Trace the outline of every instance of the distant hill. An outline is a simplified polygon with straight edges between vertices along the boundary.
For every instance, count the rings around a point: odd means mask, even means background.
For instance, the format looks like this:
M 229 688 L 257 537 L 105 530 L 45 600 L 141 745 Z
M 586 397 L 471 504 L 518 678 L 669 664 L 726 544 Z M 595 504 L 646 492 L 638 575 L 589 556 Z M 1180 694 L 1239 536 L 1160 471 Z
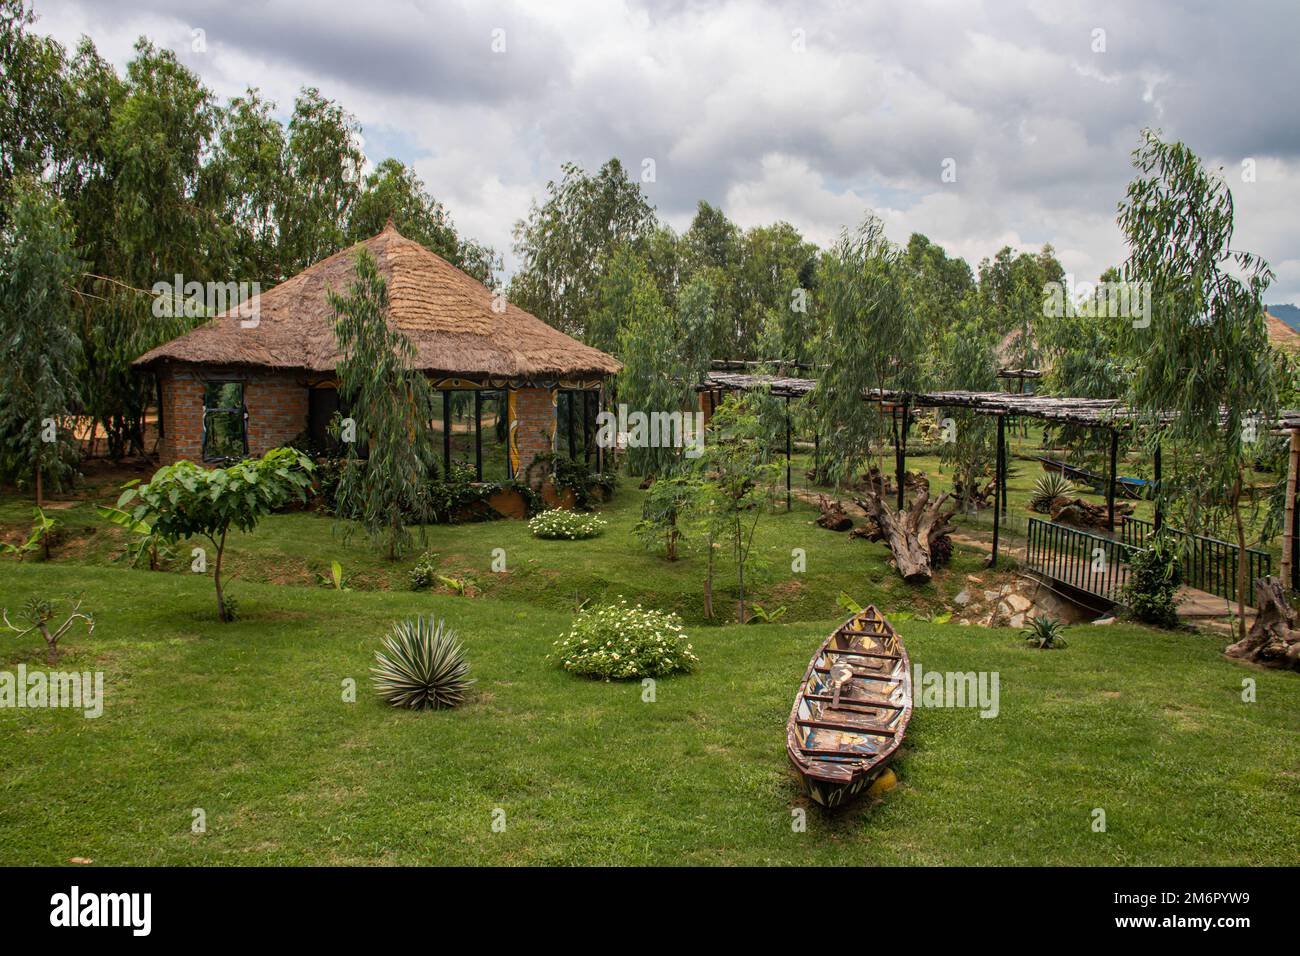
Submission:
M 1272 315 L 1282 320 L 1294 329 L 1300 330 L 1300 307 L 1290 304 L 1280 304 L 1278 305 L 1267 305 L 1266 310 Z

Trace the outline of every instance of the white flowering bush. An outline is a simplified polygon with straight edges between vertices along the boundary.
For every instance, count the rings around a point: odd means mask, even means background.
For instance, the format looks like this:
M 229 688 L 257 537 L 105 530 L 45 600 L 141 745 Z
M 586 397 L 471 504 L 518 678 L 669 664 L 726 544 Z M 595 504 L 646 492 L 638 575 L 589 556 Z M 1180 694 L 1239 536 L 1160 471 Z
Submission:
M 681 619 L 672 613 L 632 606 L 622 599 L 619 604 L 597 606 L 580 611 L 568 633 L 555 643 L 550 659 L 569 672 L 609 680 L 664 676 L 678 672 L 690 672 L 699 661 L 682 629 Z
M 528 522 L 530 530 L 537 538 L 575 540 L 591 538 L 600 534 L 607 524 L 605 520 L 594 514 L 581 513 L 562 509 L 554 509 L 541 512 Z

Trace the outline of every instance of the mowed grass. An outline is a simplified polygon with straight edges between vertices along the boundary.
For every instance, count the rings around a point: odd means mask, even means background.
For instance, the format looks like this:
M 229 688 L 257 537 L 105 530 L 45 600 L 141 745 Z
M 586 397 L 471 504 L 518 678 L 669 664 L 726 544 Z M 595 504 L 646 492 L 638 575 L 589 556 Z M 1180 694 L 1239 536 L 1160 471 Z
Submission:
M 468 582 L 479 599 L 515 601 L 537 608 L 568 613 L 586 600 L 616 600 L 619 596 L 681 614 L 688 623 L 705 625 L 703 593 L 707 565 L 704 542 L 697 533 L 681 546 L 681 559 L 670 563 L 632 534 L 646 494 L 625 478 L 613 500 L 599 509 L 608 526 L 601 536 L 584 542 L 545 541 L 532 536 L 523 520 L 427 526 L 408 555 L 393 563 L 360 532 L 346 538 L 342 524 L 327 516 L 308 511 L 271 515 L 250 534 L 232 533 L 226 549 L 226 591 L 241 600 L 247 581 L 315 588 L 337 559 L 351 587 L 357 590 L 409 590 L 409 572 L 425 549 L 434 555 L 439 574 Z M 982 573 L 983 554 L 964 550 L 925 587 L 907 586 L 892 569 L 888 547 L 815 526 L 818 509 L 796 498 L 788 512 L 781 497 L 773 512 L 760 518 L 753 548 L 753 566 L 747 571 L 746 604 L 758 603 L 773 613 L 785 608 L 782 621 L 818 620 L 838 612 L 837 597 L 844 590 L 860 601 L 873 600 L 885 609 L 942 613 L 950 597 L 966 586 L 965 574 Z M 47 512 L 60 522 L 60 536 L 48 564 L 111 566 L 124 549 L 128 536 L 98 516 L 93 505 L 116 502 L 111 486 L 81 502 Z M 737 621 L 738 579 L 728 543 L 715 547 L 715 614 L 723 621 Z M 30 526 L 31 503 L 10 499 L 0 507 L 0 535 L 15 542 L 25 539 Z M 212 548 L 205 539 L 180 544 L 168 568 L 175 574 L 190 574 L 192 547 Z M 495 557 L 504 557 L 505 573 L 492 571 Z M 210 570 L 215 555 L 206 555 Z
M 1296 864 L 1300 818 L 1293 810 L 1300 777 L 1300 676 L 1235 666 L 1220 657 L 1221 639 L 1123 625 L 1074 627 L 1067 651 L 1029 651 L 1008 631 L 906 621 L 899 626 L 914 661 L 928 670 L 995 671 L 1000 675 L 1000 713 L 984 720 L 975 709 L 919 709 L 896 764 L 901 784 L 884 797 L 829 816 L 806 803 L 786 765 L 783 730 L 797 679 L 832 622 L 690 628 L 702 665 L 695 674 L 658 681 L 655 702 L 643 702 L 641 685 L 594 682 L 567 675 L 544 660 L 571 614 L 522 600 L 312 589 L 239 581 L 242 621 L 216 624 L 210 579 L 91 566 L 5 562 L 0 571 L 0 603 L 13 607 L 30 594 L 84 593 L 99 622 L 93 637 L 74 629 L 61 668 L 104 671 L 107 698 L 102 718 L 55 710 L 0 710 L 0 864 L 61 864 L 76 856 L 104 864 Z M 381 705 L 368 688 L 367 667 L 389 623 L 416 612 L 445 616 L 464 638 L 477 682 L 465 707 L 455 712 L 401 713 Z M 617 584 L 635 573 L 625 543 L 616 562 L 592 543 L 567 543 L 571 564 L 602 563 Z M 0 643 L 0 670 L 43 666 L 38 640 Z M 882 585 L 858 554 L 859 594 Z M 484 525 L 479 550 L 516 525 Z M 1244 678 L 1257 682 L 1257 702 L 1242 702 Z M 191 832 L 196 807 L 206 814 L 206 833 Z M 792 828 L 795 810 L 807 810 L 806 833 Z M 347 679 L 357 682 L 356 703 L 342 700 Z M 1105 810 L 1106 832 L 1092 829 L 1097 808 Z

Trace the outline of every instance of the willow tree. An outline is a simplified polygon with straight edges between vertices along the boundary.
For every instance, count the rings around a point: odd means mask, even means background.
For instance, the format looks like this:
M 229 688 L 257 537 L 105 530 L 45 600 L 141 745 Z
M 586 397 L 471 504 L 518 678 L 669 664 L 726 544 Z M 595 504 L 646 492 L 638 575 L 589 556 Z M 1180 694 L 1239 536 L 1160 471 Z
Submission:
M 1261 296 L 1273 277 L 1265 261 L 1250 253 L 1232 249 L 1234 201 L 1221 175 L 1210 172 L 1184 143 L 1164 143 L 1157 132 L 1147 129 L 1132 157 L 1139 174 L 1130 184 L 1117 216 L 1129 249 L 1123 277 L 1130 282 L 1150 282 L 1151 314 L 1126 321 L 1122 329 L 1131 372 L 1128 400 L 1153 438 L 1173 447 L 1196 474 L 1195 480 L 1164 484 L 1183 501 L 1190 531 L 1227 509 L 1235 527 L 1238 550 L 1237 591 L 1239 637 L 1244 638 L 1247 583 L 1246 542 L 1242 508 L 1247 472 L 1275 415 L 1276 394 Z
M 387 285 L 372 255 L 364 248 L 356 256 L 356 278 L 346 294 L 328 293 L 334 313 L 335 334 L 342 357 L 338 364 L 339 394 L 353 428 L 344 420 L 346 457 L 337 492 L 338 513 L 359 523 L 374 541 L 382 541 L 390 559 L 398 558 L 411 543 L 410 522 L 422 524 L 431 519 L 429 484 L 436 476 L 436 444 L 429 423 L 442 411 L 434 403 L 435 393 L 424 374 L 414 367 L 416 350 L 408 338 L 389 325 Z M 349 523 L 345 535 L 355 527 Z

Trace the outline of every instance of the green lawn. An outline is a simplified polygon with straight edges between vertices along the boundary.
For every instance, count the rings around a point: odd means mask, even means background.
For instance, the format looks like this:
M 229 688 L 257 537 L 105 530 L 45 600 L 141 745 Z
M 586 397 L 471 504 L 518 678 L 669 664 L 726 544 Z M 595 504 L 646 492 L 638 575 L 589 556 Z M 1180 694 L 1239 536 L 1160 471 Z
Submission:
M 683 558 L 671 563 L 644 548 L 631 530 L 640 517 L 644 493 L 626 479 L 611 502 L 600 510 L 609 525 L 602 536 L 572 547 L 532 537 L 525 522 L 510 520 L 425 528 L 425 541 L 399 562 L 388 562 L 361 533 L 346 542 L 336 521 L 309 511 L 271 516 L 253 534 L 232 533 L 227 549 L 226 590 L 240 600 L 247 582 L 266 582 L 314 588 L 335 559 L 341 563 L 352 587 L 359 590 L 407 590 L 409 571 L 425 548 L 436 555 L 440 574 L 471 581 L 480 598 L 521 602 L 536 608 L 568 612 L 589 599 L 626 598 L 678 612 L 691 624 L 704 624 L 703 591 L 706 563 L 701 547 L 683 548 Z M 925 588 L 908 587 L 888 565 L 888 547 L 824 530 L 813 524 L 818 509 L 796 500 L 792 512 L 779 511 L 761 518 L 754 548 L 758 565 L 750 582 L 749 597 L 773 612 L 785 606 L 784 621 L 820 620 L 839 612 L 836 600 L 842 590 L 887 608 L 937 612 L 946 608 L 945 599 L 965 586 L 965 575 L 982 570 L 983 555 L 964 551 Z M 87 500 L 49 513 L 60 522 L 62 540 L 54 549 L 50 564 L 111 566 L 125 545 L 125 534 L 97 516 L 92 502 L 115 503 L 114 489 L 109 486 Z M 726 548 L 716 550 L 715 607 L 719 615 L 735 621 L 738 590 L 734 565 Z M 31 504 L 10 499 L 0 509 L 0 532 L 13 542 L 23 539 L 30 525 Z M 178 574 L 189 574 L 191 546 L 208 543 L 198 540 L 182 545 L 170 567 Z M 506 574 L 491 571 L 495 549 L 505 551 Z M 805 551 L 806 573 L 793 572 L 794 548 Z
M 907 622 L 900 626 L 914 661 L 931 670 L 997 671 L 1001 682 L 1000 715 L 982 720 L 975 710 L 918 710 L 897 765 L 901 785 L 890 794 L 829 817 L 806 804 L 786 767 L 783 729 L 797 678 L 831 622 L 690 628 L 702 665 L 695 674 L 659 681 L 655 703 L 642 703 L 640 686 L 586 681 L 549 666 L 543 657 L 566 624 L 574 581 L 609 580 L 600 590 L 667 588 L 666 572 L 654 578 L 615 530 L 593 543 L 526 543 L 517 523 L 446 529 L 469 556 L 503 543 L 553 579 L 556 595 L 537 606 L 535 590 L 481 599 L 393 591 L 348 593 L 238 581 L 242 621 L 217 625 L 209 579 L 185 573 L 154 573 L 57 561 L 2 565 L 0 603 L 13 607 L 29 594 L 83 592 L 99 623 L 93 637 L 74 631 L 62 667 L 104 671 L 107 702 L 98 720 L 67 711 L 0 709 L 0 864 L 60 864 L 76 856 L 104 864 L 580 863 L 715 864 L 1296 864 L 1300 818 L 1294 811 L 1300 764 L 1300 676 L 1244 668 L 1222 659 L 1220 639 L 1127 626 L 1075 627 L 1067 651 L 1031 652 L 1008 631 Z M 446 616 L 464 638 L 478 683 L 460 711 L 417 714 L 387 710 L 367 689 L 366 668 L 389 621 L 419 611 Z M 890 576 L 858 550 L 832 572 L 856 579 L 859 598 L 894 597 Z M 294 551 L 313 518 L 292 515 L 269 524 L 277 533 L 247 552 Z M 0 643 L 0 669 L 41 666 L 37 641 Z M 807 832 L 792 832 L 792 810 L 807 807 Z M 1256 704 L 1240 700 L 1245 677 L 1258 681 Z M 342 702 L 342 685 L 350 677 L 358 683 L 357 703 Z M 207 833 L 191 833 L 193 809 L 206 812 Z M 1107 831 L 1092 832 L 1093 808 L 1105 809 Z M 505 811 L 504 833 L 491 828 L 496 809 Z

